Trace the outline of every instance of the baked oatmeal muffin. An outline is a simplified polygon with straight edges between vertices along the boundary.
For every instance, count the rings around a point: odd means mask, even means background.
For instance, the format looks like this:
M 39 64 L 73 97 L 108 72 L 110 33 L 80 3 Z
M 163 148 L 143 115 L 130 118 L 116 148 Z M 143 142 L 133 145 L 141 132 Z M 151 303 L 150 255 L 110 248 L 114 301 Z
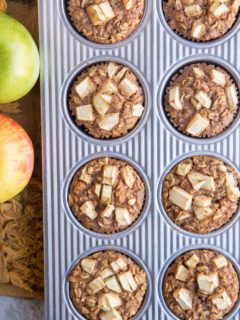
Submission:
M 102 139 L 115 138 L 124 136 L 130 132 L 137 124 L 141 118 L 144 110 L 144 95 L 143 90 L 137 78 L 130 69 L 124 66 L 113 62 L 107 62 L 105 63 L 97 64 L 90 67 L 83 71 L 74 83 L 71 89 L 69 105 L 72 113 L 78 126 L 83 129 L 91 136 L 95 138 Z
M 200 42 L 208 41 L 219 38 L 228 32 L 235 22 L 239 13 L 239 8 L 240 4 L 239 0 L 229 0 L 225 1 L 211 0 L 203 0 L 199 1 L 189 0 L 165 0 L 163 3 L 163 9 L 166 21 L 171 29 L 181 36 L 189 40 Z
M 211 156 L 194 156 L 185 159 L 172 168 L 163 181 L 162 192 L 162 203 L 165 211 L 172 221 L 181 228 L 193 233 L 199 233 L 203 234 L 211 232 L 218 229 L 226 224 L 233 216 L 237 211 L 239 207 L 239 199 L 240 195 L 238 174 L 236 170 L 219 159 Z
M 121 253 L 114 251 L 100 251 L 80 260 L 78 264 L 68 277 L 70 288 L 70 297 L 77 311 L 87 319 L 92 320 L 116 320 L 126 320 L 130 319 L 140 310 L 146 294 L 147 288 L 147 279 L 145 271 L 129 257 Z
M 174 126 L 181 132 L 186 135 L 199 138 L 207 138 L 217 136 L 229 127 L 235 118 L 239 107 L 239 93 L 234 81 L 228 73 L 221 67 L 203 63 L 199 63 L 186 66 L 179 72 L 173 76 L 169 85 L 166 90 L 165 97 L 165 110 L 168 117 Z
M 166 272 L 163 283 L 163 291 L 164 299 L 168 307 L 179 319 L 188 320 L 216 320 L 221 319 L 233 309 L 238 299 L 239 293 L 239 281 L 238 276 L 231 262 L 223 255 L 218 252 L 210 250 L 202 250 L 193 250 L 185 253 L 175 259 Z
M 143 17 L 145 8 L 145 0 L 68 0 L 68 12 L 71 20 L 77 31 L 86 38 L 92 42 L 104 44 L 113 44 L 121 41 L 129 37 L 137 28 Z
M 109 234 L 116 233 L 129 227 L 138 219 L 142 212 L 145 200 L 145 186 L 140 176 L 131 165 L 121 160 L 106 157 L 93 160 L 84 165 L 75 175 L 71 183 L 68 198 L 69 204 L 75 216 L 85 228 L 92 230 L 98 233 Z

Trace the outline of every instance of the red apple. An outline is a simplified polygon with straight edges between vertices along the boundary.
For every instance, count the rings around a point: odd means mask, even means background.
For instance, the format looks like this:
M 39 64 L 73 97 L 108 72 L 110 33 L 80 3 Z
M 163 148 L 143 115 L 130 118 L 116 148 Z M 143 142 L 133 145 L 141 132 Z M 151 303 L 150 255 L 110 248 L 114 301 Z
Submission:
M 7 201 L 22 191 L 28 183 L 31 177 L 34 165 L 34 153 L 33 146 L 31 140 L 25 130 L 16 122 L 10 118 L 0 114 L 0 203 Z

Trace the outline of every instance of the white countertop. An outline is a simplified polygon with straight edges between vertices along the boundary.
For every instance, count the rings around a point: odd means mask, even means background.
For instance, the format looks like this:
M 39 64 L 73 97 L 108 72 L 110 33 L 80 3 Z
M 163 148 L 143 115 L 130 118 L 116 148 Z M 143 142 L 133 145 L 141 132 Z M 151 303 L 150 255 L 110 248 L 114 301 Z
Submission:
M 4 297 L 0 297 L 0 320 L 43 320 L 44 318 L 44 305 L 43 301 L 35 300 L 31 300 L 15 298 Z

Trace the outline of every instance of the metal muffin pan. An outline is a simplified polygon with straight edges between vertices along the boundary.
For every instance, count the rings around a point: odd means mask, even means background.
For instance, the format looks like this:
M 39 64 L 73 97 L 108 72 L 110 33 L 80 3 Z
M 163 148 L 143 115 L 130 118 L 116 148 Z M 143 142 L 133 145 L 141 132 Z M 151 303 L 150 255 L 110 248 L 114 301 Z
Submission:
M 205 245 L 197 244 L 199 245 L 195 245 L 184 247 L 183 249 L 179 250 L 168 259 L 159 273 L 157 291 L 157 295 L 161 306 L 168 317 L 173 320 L 179 320 L 179 318 L 174 315 L 170 310 L 167 305 L 163 296 L 163 290 L 162 290 L 164 279 L 165 274 L 167 270 L 177 257 L 185 253 L 193 250 L 204 249 L 218 252 L 224 255 L 232 264 L 238 276 L 240 282 L 240 267 L 238 263 L 234 257 L 224 250 L 218 247 L 210 245 Z M 239 310 L 240 304 L 240 295 L 234 307 L 223 319 L 224 320 L 232 320 Z
M 170 218 L 166 212 L 162 203 L 162 187 L 164 180 L 170 171 L 176 165 L 180 162 L 190 157 L 203 155 L 206 156 L 211 156 L 217 158 L 221 160 L 226 164 L 230 166 L 235 170 L 238 175 L 239 181 L 240 183 L 240 172 L 238 168 L 229 160 L 227 158 L 220 155 L 215 152 L 205 151 L 194 151 L 196 152 L 191 152 L 183 155 L 179 157 L 170 163 L 163 173 L 159 180 L 157 192 L 157 199 L 160 212 L 166 223 L 167 223 L 176 231 L 186 236 L 195 238 L 204 239 L 217 236 L 229 229 L 234 223 L 239 220 L 240 214 L 240 204 L 238 209 L 229 221 L 229 222 L 224 225 L 218 229 L 206 234 L 192 233 L 180 227 L 173 222 Z
M 206 144 L 215 143 L 223 139 L 233 132 L 238 126 L 240 121 L 240 97 L 239 93 L 240 85 L 240 76 L 237 70 L 230 64 L 226 61 L 220 58 L 209 55 L 204 55 L 194 55 L 183 59 L 179 61 L 170 68 L 169 69 L 162 79 L 159 85 L 157 96 L 157 104 L 159 115 L 166 128 L 174 135 L 185 142 L 195 144 Z M 165 105 L 164 98 L 165 100 L 166 89 L 170 83 L 172 77 L 180 71 L 186 66 L 193 64 L 194 63 L 203 63 L 212 64 L 221 67 L 229 73 L 235 83 L 236 87 L 238 91 L 239 101 L 239 108 L 235 118 L 231 125 L 228 128 L 218 135 L 213 137 L 207 138 L 195 138 L 184 134 L 173 125 L 168 117 L 167 113 L 166 115 L 164 104 Z
M 240 25 L 240 14 L 238 13 L 236 20 L 232 27 L 222 36 L 216 39 L 205 41 L 200 42 L 194 41 L 187 39 L 180 35 L 171 28 L 170 27 L 167 22 L 165 16 L 163 9 L 163 2 L 167 0 L 157 0 L 157 7 L 159 20 L 160 20 L 167 33 L 175 40 L 182 44 L 183 45 L 198 49 L 213 48 L 211 47 L 217 46 L 222 44 L 233 37 L 239 29 Z
M 67 124 L 74 133 L 81 138 L 90 143 L 93 143 L 102 146 L 110 146 L 126 142 L 133 137 L 138 134 L 146 123 L 148 119 L 150 113 L 151 107 L 151 101 L 149 85 L 142 74 L 137 68 L 130 63 L 123 59 L 112 56 L 107 56 L 101 57 L 94 57 L 88 60 L 83 62 L 75 67 L 69 74 L 66 79 L 63 85 L 61 94 L 62 98 L 61 107 L 63 117 Z M 77 125 L 69 107 L 69 96 L 71 88 L 74 82 L 81 73 L 88 68 L 94 65 L 108 61 L 112 61 L 127 67 L 134 73 L 138 80 L 143 90 L 144 98 L 144 111 L 141 118 L 133 129 L 129 133 L 124 136 L 118 138 L 102 139 L 98 139 L 91 136 L 82 128 Z
M 78 32 L 73 23 L 68 13 L 67 6 L 67 4 L 68 0 L 58 0 L 59 10 L 60 15 L 63 23 L 70 34 L 78 41 L 79 41 L 83 44 L 91 47 L 95 49 L 100 49 L 105 50 L 114 49 L 122 46 L 126 46 L 127 45 L 137 37 L 140 32 L 144 29 L 148 22 L 151 12 L 151 1 L 149 0 L 145 0 L 145 6 L 144 13 L 142 19 L 137 27 L 127 38 L 113 44 L 103 44 L 95 42 L 89 40 L 83 35 L 79 32 Z
M 81 315 L 76 309 L 73 304 L 70 297 L 70 292 L 69 283 L 67 280 L 68 276 L 80 260 L 88 256 L 97 252 L 106 251 L 116 251 L 121 253 L 129 257 L 141 267 L 145 271 L 147 280 L 147 291 L 143 302 L 141 307 L 137 313 L 131 320 L 140 320 L 146 311 L 148 307 L 151 300 L 152 292 L 152 281 L 151 276 L 146 266 L 142 260 L 132 252 L 126 249 L 121 248 L 116 246 L 100 246 L 95 248 L 87 250 L 79 256 L 73 261 L 68 269 L 64 278 L 64 284 L 63 282 L 65 303 L 66 303 L 69 310 L 76 319 L 85 320 L 87 319 Z
M 197 144 L 186 141 L 175 135 L 164 126 L 158 115 L 158 105 L 156 101 L 157 89 L 161 80 L 176 63 L 194 55 L 213 56 L 234 66 L 235 70 L 240 70 L 240 56 L 238 52 L 240 33 L 237 33 L 223 44 L 212 48 L 201 49 L 185 46 L 172 39 L 159 22 L 157 11 L 159 1 L 153 1 L 152 15 L 148 24 L 137 37 L 126 45 L 113 49 L 106 50 L 99 47 L 94 47 L 87 46 L 73 37 L 62 21 L 58 11 L 60 0 L 40 0 L 39 5 L 40 47 L 42 61 L 41 84 L 42 110 L 43 152 L 45 254 L 45 319 L 72 320 L 77 319 L 70 311 L 64 299 L 64 281 L 68 268 L 78 256 L 91 248 L 103 245 L 107 246 L 112 245 L 132 251 L 145 262 L 151 274 L 154 293 L 145 314 L 141 316 L 141 320 L 170 320 L 165 314 L 164 308 L 158 303 L 157 282 L 159 271 L 167 259 L 173 254 L 187 245 L 202 244 L 215 245 L 228 252 L 240 263 L 240 225 L 239 221 L 217 236 L 204 238 L 185 236 L 180 232 L 176 232 L 164 219 L 159 210 L 156 196 L 159 179 L 167 166 L 180 156 L 195 151 L 206 151 L 215 152 L 230 160 L 238 166 L 240 162 L 240 127 L 238 126 L 227 135 L 217 142 Z M 61 89 L 66 79 L 75 68 L 96 58 L 102 60 L 107 56 L 113 56 L 129 62 L 140 72 L 149 85 L 151 106 L 148 120 L 139 132 L 123 143 L 114 142 L 110 146 L 91 142 L 76 134 L 63 118 L 60 111 L 62 102 Z M 116 239 L 104 240 L 87 234 L 74 226 L 64 211 L 62 193 L 64 180 L 74 166 L 87 157 L 98 152 L 114 152 L 125 156 L 138 163 L 149 178 L 151 189 L 151 206 L 143 224 L 127 235 Z M 230 320 L 240 320 L 240 311 Z
M 93 155 L 89 156 L 85 158 L 79 162 L 71 169 L 67 175 L 63 184 L 62 195 L 63 203 L 63 207 L 66 214 L 71 223 L 77 228 L 89 236 L 95 237 L 99 239 L 106 240 L 111 240 L 126 236 L 136 230 L 144 221 L 148 215 L 151 203 L 151 193 L 150 184 L 147 176 L 142 168 L 135 162 L 129 158 L 123 155 L 117 153 L 111 152 L 106 152 L 102 153 L 97 153 Z M 143 208 L 141 213 L 138 219 L 128 228 L 119 232 L 111 234 L 104 234 L 95 232 L 84 227 L 77 219 L 74 215 L 69 205 L 68 200 L 68 196 L 69 190 L 72 180 L 79 169 L 85 165 L 90 161 L 105 157 L 108 157 L 124 161 L 130 165 L 134 168 L 141 178 L 145 186 L 145 200 Z

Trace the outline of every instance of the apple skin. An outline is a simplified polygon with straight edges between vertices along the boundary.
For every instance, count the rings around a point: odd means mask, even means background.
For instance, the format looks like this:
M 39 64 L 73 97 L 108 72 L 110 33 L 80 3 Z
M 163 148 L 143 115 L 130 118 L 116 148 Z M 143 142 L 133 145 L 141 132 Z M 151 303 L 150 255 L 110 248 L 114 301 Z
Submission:
M 5 13 L 0 13 L 0 87 L 0 103 L 7 103 L 15 101 L 21 98 L 29 92 L 33 87 L 38 79 L 40 66 L 38 49 L 31 35 L 25 27 L 19 22 Z
M 22 191 L 28 183 L 31 177 L 33 171 L 34 163 L 34 151 L 33 146 L 31 140 L 25 130 L 16 122 L 10 118 L 0 114 L 0 203 L 7 201 Z

